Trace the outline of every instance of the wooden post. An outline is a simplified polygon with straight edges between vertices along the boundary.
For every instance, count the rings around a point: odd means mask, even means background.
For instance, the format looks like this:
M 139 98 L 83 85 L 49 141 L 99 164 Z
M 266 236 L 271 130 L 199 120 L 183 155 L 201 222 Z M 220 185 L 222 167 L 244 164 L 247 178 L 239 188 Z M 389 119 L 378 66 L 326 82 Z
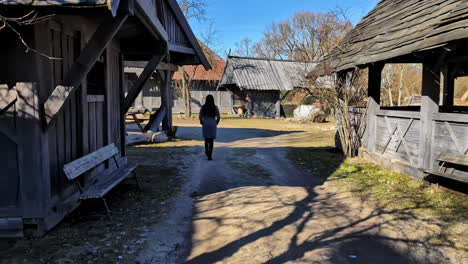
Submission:
M 454 88 L 455 82 L 454 77 L 452 73 L 453 69 L 454 68 L 449 66 L 449 63 L 442 68 L 443 80 L 443 97 L 442 104 L 445 106 L 453 106 L 454 104 Z
M 368 102 L 367 125 L 368 125 L 367 132 L 367 147 L 370 152 L 376 152 L 377 127 L 377 120 L 376 111 L 380 110 L 381 88 L 381 83 L 382 71 L 385 64 L 374 64 L 368 67 Z
M 418 160 L 418 168 L 425 169 L 432 169 L 433 162 L 432 155 L 432 143 L 434 124 L 433 118 L 434 114 L 439 112 L 440 85 L 441 67 L 441 63 L 431 61 L 423 63 L 423 84 L 421 102 L 421 118 Z
M 282 102 L 281 98 L 281 94 L 282 93 L 278 92 L 278 99 L 275 105 L 276 111 L 276 118 L 281 118 L 281 102 Z
M 162 79 L 161 96 L 161 103 L 162 107 L 166 107 L 166 116 L 163 121 L 163 128 L 166 129 L 172 130 L 173 125 L 172 120 L 172 110 L 173 106 L 172 93 L 172 89 L 171 85 L 172 79 L 174 73 L 175 72 L 166 70 L 167 71 L 160 71 L 161 79 Z

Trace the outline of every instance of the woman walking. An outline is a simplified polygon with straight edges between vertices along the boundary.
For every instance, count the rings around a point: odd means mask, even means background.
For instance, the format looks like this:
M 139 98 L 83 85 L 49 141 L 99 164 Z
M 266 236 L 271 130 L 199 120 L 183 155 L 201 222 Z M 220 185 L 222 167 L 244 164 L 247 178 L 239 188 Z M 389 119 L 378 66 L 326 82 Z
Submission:
M 203 136 L 205 140 L 205 152 L 207 156 L 208 160 L 212 160 L 212 156 L 214 145 L 214 141 L 217 135 L 217 126 L 221 120 L 220 115 L 218 107 L 215 105 L 214 98 L 211 94 L 206 97 L 205 103 L 202 107 L 200 111 L 199 117 L 200 123 L 202 126 Z

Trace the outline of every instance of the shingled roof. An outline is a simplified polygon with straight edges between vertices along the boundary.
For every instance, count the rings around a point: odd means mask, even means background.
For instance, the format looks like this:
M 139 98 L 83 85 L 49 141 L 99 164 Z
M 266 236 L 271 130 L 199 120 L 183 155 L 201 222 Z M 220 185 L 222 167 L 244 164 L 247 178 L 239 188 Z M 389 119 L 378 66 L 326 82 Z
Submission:
M 206 71 L 203 67 L 193 66 L 184 66 L 185 71 L 191 76 L 193 76 L 192 80 L 199 81 L 220 81 L 221 79 L 226 65 L 226 61 L 222 59 L 219 55 L 202 42 L 198 40 L 199 45 L 202 49 L 205 56 L 208 60 L 211 66 L 211 70 Z M 174 73 L 173 80 L 182 80 L 182 69 L 178 69 L 180 70 Z
M 256 58 L 250 58 L 230 56 L 227 63 L 226 69 L 219 87 L 235 84 L 242 90 L 273 90 L 288 91 L 294 88 L 305 87 L 309 86 L 305 75 L 317 65 L 314 63 L 308 63 L 293 61 L 276 60 Z
M 340 71 L 375 62 L 382 61 L 424 50 L 440 47 L 451 41 L 468 38 L 468 1 L 464 0 L 382 0 L 346 37 L 342 45 L 328 56 L 332 70 Z

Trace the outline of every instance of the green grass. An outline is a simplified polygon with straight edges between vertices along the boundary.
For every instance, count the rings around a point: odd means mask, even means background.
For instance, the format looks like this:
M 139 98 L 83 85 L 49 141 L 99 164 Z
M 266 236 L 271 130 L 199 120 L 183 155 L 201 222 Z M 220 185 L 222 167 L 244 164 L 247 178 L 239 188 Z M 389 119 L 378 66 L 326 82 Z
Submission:
M 341 153 L 333 150 L 334 140 L 332 131 L 322 131 L 315 129 L 309 129 L 299 138 L 291 142 L 287 157 L 301 167 L 313 174 L 320 177 L 339 190 L 350 192 L 354 196 L 370 206 L 382 211 L 390 212 L 405 218 L 409 217 L 414 220 L 419 219 L 426 219 L 425 229 L 432 229 L 430 223 L 437 222 L 441 229 L 440 240 L 445 241 L 454 241 L 454 247 L 461 249 L 468 248 L 468 237 L 464 229 L 468 216 L 468 196 L 453 193 L 434 185 L 428 185 L 421 181 L 415 180 L 408 176 L 385 169 L 377 165 L 358 159 L 345 159 Z
M 468 219 L 468 200 L 467 196 L 451 193 L 436 186 L 426 184 L 420 181 L 415 180 L 405 175 L 387 170 L 371 163 L 352 161 L 345 161 L 328 179 L 336 181 L 338 185 L 344 187 L 362 199 L 370 202 L 376 206 L 388 210 L 411 210 L 424 217 L 433 216 L 442 218 L 446 221 L 458 221 L 464 219 Z

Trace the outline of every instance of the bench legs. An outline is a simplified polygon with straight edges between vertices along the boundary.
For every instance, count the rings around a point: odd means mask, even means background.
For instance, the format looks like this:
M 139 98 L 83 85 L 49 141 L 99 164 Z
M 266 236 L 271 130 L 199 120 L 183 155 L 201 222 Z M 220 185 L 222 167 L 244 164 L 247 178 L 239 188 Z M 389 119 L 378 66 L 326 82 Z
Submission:
M 138 188 L 141 193 L 142 189 L 137 176 L 135 171 L 132 172 L 134 178 L 135 178 L 136 183 Z
M 111 217 L 110 210 L 106 201 L 105 198 L 101 198 L 105 207 L 108 217 L 111 219 Z

